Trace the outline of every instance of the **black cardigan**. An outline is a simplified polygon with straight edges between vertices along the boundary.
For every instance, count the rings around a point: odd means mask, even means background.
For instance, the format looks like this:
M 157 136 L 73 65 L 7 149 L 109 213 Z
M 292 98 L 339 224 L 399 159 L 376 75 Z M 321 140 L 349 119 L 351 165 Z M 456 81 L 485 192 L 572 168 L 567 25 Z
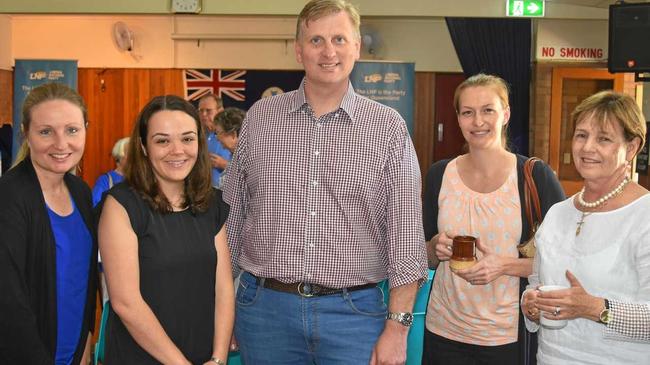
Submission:
M 55 241 L 41 188 L 30 159 L 28 157 L 0 179 L 0 364 L 54 364 L 57 339 L 56 263 Z M 97 247 L 95 223 L 92 208 L 91 190 L 80 178 L 70 174 L 65 174 L 64 181 L 93 239 L 88 277 L 87 297 L 81 332 L 73 363 L 78 364 L 82 357 L 88 333 L 94 329 L 97 275 Z
M 430 240 L 438 233 L 438 198 L 445 169 L 450 160 L 440 160 L 433 164 L 427 175 L 425 190 L 423 200 L 423 224 L 426 242 Z M 552 205 L 565 199 L 565 195 L 559 181 L 550 167 L 539 160 L 534 166 L 532 174 L 539 195 L 542 217 L 544 217 Z M 519 316 L 518 338 L 519 348 L 519 363 L 523 365 L 536 364 L 537 336 L 526 331 L 521 310 Z M 517 154 L 517 165 L 518 187 L 521 206 L 522 231 L 520 243 L 525 242 L 529 237 L 530 223 L 526 218 L 524 198 L 524 184 L 523 167 L 528 158 Z M 520 294 L 528 283 L 527 278 L 520 278 Z

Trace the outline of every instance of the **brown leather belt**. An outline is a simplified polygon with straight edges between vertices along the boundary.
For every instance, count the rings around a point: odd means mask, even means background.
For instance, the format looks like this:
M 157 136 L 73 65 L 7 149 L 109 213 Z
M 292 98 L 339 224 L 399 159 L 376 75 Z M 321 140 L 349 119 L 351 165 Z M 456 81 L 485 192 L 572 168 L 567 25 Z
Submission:
M 305 297 L 321 296 L 337 294 L 341 293 L 345 290 L 349 292 L 377 287 L 376 283 L 365 284 L 341 289 L 331 288 L 311 283 L 304 282 L 288 283 L 284 283 L 276 279 L 270 278 L 263 278 L 257 277 L 251 274 L 251 275 L 255 277 L 258 285 L 272 290 L 299 295 Z

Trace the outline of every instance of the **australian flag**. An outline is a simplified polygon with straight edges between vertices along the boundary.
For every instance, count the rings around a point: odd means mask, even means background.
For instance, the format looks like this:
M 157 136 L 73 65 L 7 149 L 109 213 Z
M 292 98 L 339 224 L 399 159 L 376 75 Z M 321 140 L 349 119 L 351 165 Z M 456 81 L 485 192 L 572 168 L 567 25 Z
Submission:
M 297 89 L 304 75 L 304 71 L 234 70 L 206 69 L 187 69 L 183 71 L 186 99 L 196 104 L 201 97 L 207 94 L 213 93 L 223 99 L 225 107 L 237 107 L 247 110 L 257 101 L 263 97 L 274 95 Z

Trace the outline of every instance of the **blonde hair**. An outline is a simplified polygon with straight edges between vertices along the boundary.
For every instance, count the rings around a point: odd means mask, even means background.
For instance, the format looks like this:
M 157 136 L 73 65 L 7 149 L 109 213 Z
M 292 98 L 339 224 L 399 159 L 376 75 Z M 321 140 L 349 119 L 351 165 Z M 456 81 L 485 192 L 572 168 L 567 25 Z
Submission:
M 499 76 L 480 73 L 470 77 L 457 86 L 454 95 L 453 103 L 457 116 L 460 112 L 460 97 L 463 91 L 472 87 L 489 87 L 495 92 L 501 103 L 504 110 L 509 108 L 509 87 L 506 81 Z M 503 126 L 501 135 L 503 148 L 508 149 L 507 129 L 509 124 L 509 122 Z
M 111 154 L 116 163 L 122 160 L 126 153 L 126 148 L 129 142 L 130 138 L 129 137 L 126 137 L 119 139 L 114 145 L 112 149 Z
M 618 122 L 623 130 L 625 141 L 630 142 L 636 138 L 640 139 L 639 147 L 635 154 L 635 157 L 645 145 L 646 123 L 641 111 L 634 99 L 631 96 L 611 90 L 605 90 L 592 95 L 583 100 L 572 112 L 571 117 L 574 127 L 580 122 L 588 118 L 595 122 L 599 128 L 603 129 L 611 123 Z
M 343 0 L 312 0 L 305 5 L 299 15 L 297 21 L 296 33 L 295 37 L 297 41 L 300 38 L 302 25 L 308 26 L 309 21 L 317 20 L 323 17 L 344 11 L 347 13 L 355 32 L 355 35 L 359 40 L 360 36 L 360 16 L 357 8 L 352 4 Z
M 32 111 L 34 107 L 44 102 L 52 100 L 65 100 L 77 106 L 81 110 L 85 126 L 87 127 L 87 109 L 83 99 L 77 91 L 64 84 L 58 83 L 46 83 L 32 89 L 28 94 L 23 102 L 22 111 L 21 129 L 23 136 L 23 141 L 20 147 L 12 167 L 14 167 L 31 154 L 25 137 L 29 130 L 32 119 Z

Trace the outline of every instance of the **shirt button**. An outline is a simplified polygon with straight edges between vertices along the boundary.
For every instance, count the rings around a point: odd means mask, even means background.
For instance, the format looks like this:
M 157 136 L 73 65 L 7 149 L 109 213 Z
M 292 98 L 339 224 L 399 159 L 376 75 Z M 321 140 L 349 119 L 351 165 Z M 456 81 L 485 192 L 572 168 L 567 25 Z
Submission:
M 310 279 L 312 278 L 312 274 L 311 273 L 307 273 L 306 276 L 309 280 Z
M 315 187 L 318 186 L 318 182 L 316 181 L 312 181 L 312 185 Z
M 315 125 L 319 128 L 323 127 L 322 126 L 322 123 L 318 123 Z
M 317 212 L 316 214 L 316 211 L 311 211 L 310 214 L 312 216 L 316 216 Z
M 318 156 L 320 153 L 319 151 L 314 151 L 314 155 Z
M 339 113 L 335 113 L 334 116 L 334 117 L 338 118 L 339 117 Z
M 309 248 L 313 248 L 314 246 L 314 244 L 313 243 L 309 243 L 308 246 Z

